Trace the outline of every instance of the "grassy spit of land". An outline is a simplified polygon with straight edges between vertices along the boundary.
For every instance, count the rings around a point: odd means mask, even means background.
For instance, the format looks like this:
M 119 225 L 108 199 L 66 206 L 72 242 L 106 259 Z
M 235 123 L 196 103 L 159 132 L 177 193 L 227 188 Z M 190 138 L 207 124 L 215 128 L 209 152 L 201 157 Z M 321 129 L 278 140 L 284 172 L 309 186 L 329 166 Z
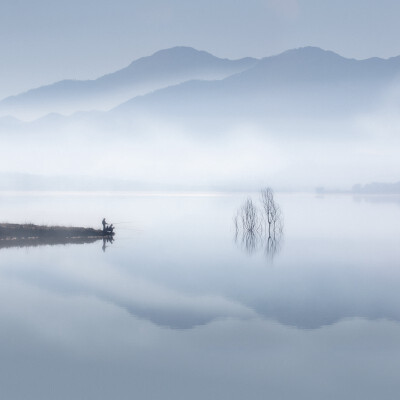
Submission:
M 52 226 L 28 224 L 20 224 L 0 223 L 0 240 L 25 239 L 49 238 L 58 239 L 87 238 L 96 238 L 108 236 L 103 230 L 91 228 L 79 227 L 72 227 Z

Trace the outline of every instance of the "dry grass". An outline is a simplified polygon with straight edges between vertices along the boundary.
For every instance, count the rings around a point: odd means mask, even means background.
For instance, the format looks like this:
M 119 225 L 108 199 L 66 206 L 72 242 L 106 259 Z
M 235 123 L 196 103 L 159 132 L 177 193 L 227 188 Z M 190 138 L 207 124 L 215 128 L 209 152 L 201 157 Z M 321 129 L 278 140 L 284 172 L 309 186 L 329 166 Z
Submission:
M 46 238 L 63 239 L 99 237 L 107 236 L 102 231 L 91 228 L 77 227 L 70 227 L 52 226 L 28 224 L 20 224 L 0 223 L 0 240 L 9 239 L 23 239 Z

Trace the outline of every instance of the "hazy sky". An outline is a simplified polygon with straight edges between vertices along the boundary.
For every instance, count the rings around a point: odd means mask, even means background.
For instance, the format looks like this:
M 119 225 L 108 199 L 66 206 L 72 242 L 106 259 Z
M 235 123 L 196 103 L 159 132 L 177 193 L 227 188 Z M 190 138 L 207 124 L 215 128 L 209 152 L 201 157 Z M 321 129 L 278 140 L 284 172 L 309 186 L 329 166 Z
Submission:
M 312 45 L 335 51 L 345 56 L 359 58 L 377 56 L 386 58 L 400 54 L 400 23 L 400 2 L 396 0 L 251 0 L 244 1 L 232 0 L 142 0 L 0 0 L 0 98 L 34 87 L 66 78 L 83 79 L 94 78 L 121 68 L 140 57 L 149 55 L 158 50 L 179 45 L 191 46 L 201 50 L 206 50 L 220 57 L 235 58 L 246 56 L 261 57 L 281 52 L 290 48 Z

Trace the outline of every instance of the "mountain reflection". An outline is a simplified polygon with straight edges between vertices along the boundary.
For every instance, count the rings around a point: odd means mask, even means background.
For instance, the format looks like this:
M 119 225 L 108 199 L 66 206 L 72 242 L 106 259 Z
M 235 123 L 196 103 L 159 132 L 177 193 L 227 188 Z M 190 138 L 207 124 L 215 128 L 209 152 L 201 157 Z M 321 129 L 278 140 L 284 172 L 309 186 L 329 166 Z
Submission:
M 42 260 L 45 266 L 39 269 L 13 270 L 12 275 L 49 293 L 79 298 L 91 297 L 121 309 L 135 317 L 169 329 L 191 329 L 225 319 L 246 319 L 259 318 L 302 329 L 315 329 L 334 324 L 344 319 L 363 318 L 370 320 L 385 319 L 400 322 L 399 296 L 396 284 L 388 285 L 389 280 L 393 281 L 393 276 L 383 276 L 380 280 L 373 277 L 360 279 L 364 272 L 352 269 L 352 273 L 345 280 L 333 269 L 315 269 L 308 273 L 292 274 L 289 278 L 279 269 L 265 269 L 248 271 L 245 279 L 231 278 L 230 285 L 221 283 L 211 292 L 209 278 L 200 283 L 196 290 L 191 290 L 188 286 L 174 287 L 168 284 L 168 280 L 147 279 L 124 267 L 103 265 L 99 258 L 93 262 L 96 266 L 89 275 L 82 275 L 79 268 L 68 268 L 61 271 Z M 270 242 L 268 250 L 272 253 L 276 250 Z M 3 278 L 8 275 L 0 269 Z M 89 242 L 81 240 L 77 243 Z
M 400 281 L 397 213 L 397 207 L 375 204 L 358 204 L 347 198 L 330 197 L 325 203 L 311 196 L 282 196 L 285 215 L 289 222 L 283 237 L 278 229 L 270 234 L 263 219 L 262 229 L 257 222 L 253 229 L 239 229 L 235 237 L 237 246 L 232 242 L 234 230 L 229 233 L 232 210 L 236 210 L 238 198 L 214 198 L 206 201 L 198 198 L 142 197 L 117 199 L 126 208 L 118 207 L 125 218 L 133 218 L 138 209 L 143 209 L 143 232 L 139 236 L 126 229 L 123 238 L 105 258 L 102 249 L 109 250 L 110 243 L 101 239 L 93 246 L 62 246 L 44 251 L 1 251 L 0 282 L 21 282 L 19 295 L 23 306 L 33 287 L 47 296 L 45 303 L 49 303 L 58 298 L 69 300 L 74 309 L 84 299 L 95 300 L 96 306 L 103 310 L 117 309 L 118 313 L 168 329 L 192 329 L 226 320 L 265 320 L 302 329 L 316 329 L 348 319 L 389 320 L 400 322 Z M 64 244 L 80 244 L 97 242 L 97 238 L 63 240 L 44 240 L 0 241 L 0 248 Z M 367 214 L 374 221 L 382 217 L 383 212 L 385 223 L 369 231 L 363 223 Z M 279 256 L 279 268 L 266 268 L 264 255 L 276 261 Z M 354 231 L 347 233 L 338 214 L 350 219 L 349 225 Z M 209 211 L 217 229 L 211 229 L 203 215 Z M 195 224 L 188 224 L 187 218 L 182 218 L 190 211 Z M 83 199 L 90 205 L 94 200 L 90 197 Z M 257 257 L 247 258 L 246 254 L 256 253 Z M 102 197 L 97 204 L 103 204 Z
M 362 318 L 369 320 L 385 319 L 400 322 L 400 312 L 390 297 L 377 298 L 376 294 L 366 293 L 344 293 L 319 296 L 316 289 L 312 290 L 310 285 L 308 294 L 304 295 L 304 288 L 299 287 L 297 290 L 288 292 L 288 288 L 282 288 L 282 294 L 270 289 L 263 293 L 255 292 L 256 283 L 252 281 L 245 284 L 234 293 L 230 292 L 217 294 L 213 296 L 188 294 L 162 287 L 157 288 L 149 282 L 140 281 L 139 285 L 132 280 L 125 281 L 126 289 L 123 284 L 112 279 L 108 282 L 110 286 L 88 282 L 75 283 L 64 276 L 62 280 L 53 279 L 57 276 L 50 273 L 42 279 L 35 278 L 35 284 L 49 292 L 60 293 L 71 296 L 94 297 L 103 302 L 126 311 L 133 317 L 148 321 L 160 327 L 179 330 L 192 329 L 225 319 L 247 319 L 258 318 L 277 322 L 284 325 L 307 330 L 333 325 L 345 319 Z M 152 294 L 140 290 L 141 285 L 146 287 Z M 376 305 L 371 309 L 371 303 Z

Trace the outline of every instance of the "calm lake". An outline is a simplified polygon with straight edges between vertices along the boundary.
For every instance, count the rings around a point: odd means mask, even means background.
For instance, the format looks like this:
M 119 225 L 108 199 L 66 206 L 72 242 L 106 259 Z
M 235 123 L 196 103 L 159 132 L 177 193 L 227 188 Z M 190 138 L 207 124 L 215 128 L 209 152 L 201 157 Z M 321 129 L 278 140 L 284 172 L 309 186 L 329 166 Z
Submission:
M 90 244 L 0 248 L 0 390 L 2 399 L 78 400 L 125 399 L 175 400 L 294 399 L 395 399 L 400 387 L 400 197 L 355 197 L 348 195 L 275 194 L 284 216 L 284 236 L 271 253 L 260 239 L 250 246 L 235 234 L 233 217 L 248 195 L 242 194 L 53 194 L 4 194 L 0 196 L 0 221 L 7 222 L 101 227 L 102 217 L 115 224 L 116 234 L 114 243 L 95 242 Z

